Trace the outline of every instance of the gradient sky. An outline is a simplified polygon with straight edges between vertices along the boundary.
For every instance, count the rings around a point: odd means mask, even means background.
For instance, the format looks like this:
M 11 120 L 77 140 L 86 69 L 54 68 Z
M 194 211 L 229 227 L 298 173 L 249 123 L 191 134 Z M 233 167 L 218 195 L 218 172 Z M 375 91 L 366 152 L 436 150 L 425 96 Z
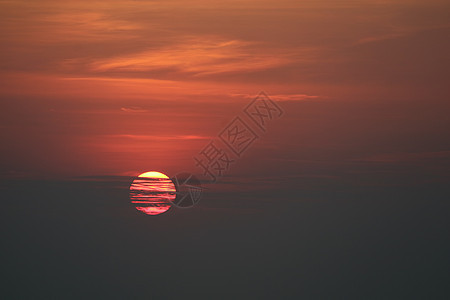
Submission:
M 229 172 L 229 176 L 261 186 L 266 186 L 281 175 L 285 184 L 295 184 L 302 177 L 302 184 L 309 184 L 308 178 L 369 185 L 449 180 L 450 155 L 449 127 L 450 7 L 449 1 L 389 1 L 256 1 L 252 0 L 230 1 L 50 1 L 0 1 L 0 92 L 1 174 L 3 178 L 115 175 L 136 175 L 144 171 L 157 170 L 170 174 L 195 169 L 193 157 L 261 90 L 265 91 L 287 111 L 282 118 L 273 122 L 268 131 Z

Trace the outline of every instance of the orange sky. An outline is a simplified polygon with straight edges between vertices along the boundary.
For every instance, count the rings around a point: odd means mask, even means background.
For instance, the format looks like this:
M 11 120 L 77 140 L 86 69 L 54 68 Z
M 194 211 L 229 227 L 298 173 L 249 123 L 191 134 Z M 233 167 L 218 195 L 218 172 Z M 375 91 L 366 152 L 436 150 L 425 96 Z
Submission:
M 450 145 L 445 137 L 449 127 L 449 114 L 450 25 L 448 1 L 367 1 L 258 1 L 254 0 L 226 1 L 44 1 L 0 1 L 0 32 L 1 166 L 2 177 L 37 177 L 139 174 L 143 171 L 158 170 L 168 173 L 195 169 L 192 157 L 234 117 L 259 91 L 264 90 L 285 109 L 286 113 L 235 167 L 231 174 L 244 177 L 260 174 L 263 179 L 281 173 L 287 176 L 334 178 L 344 170 L 353 177 L 375 161 L 390 165 L 373 171 L 394 174 L 397 166 L 407 162 L 416 167 L 415 172 L 427 171 L 434 173 L 442 161 L 449 162 Z

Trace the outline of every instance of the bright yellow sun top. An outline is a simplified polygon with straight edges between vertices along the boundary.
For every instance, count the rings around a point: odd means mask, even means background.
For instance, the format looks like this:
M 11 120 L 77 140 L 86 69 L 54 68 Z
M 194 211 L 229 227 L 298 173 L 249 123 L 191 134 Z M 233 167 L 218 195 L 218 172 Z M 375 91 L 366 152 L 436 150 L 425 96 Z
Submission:
M 162 173 L 155 171 L 148 171 L 150 172 L 146 172 L 139 175 L 138 177 L 155 178 L 162 178 L 166 179 L 170 178 L 166 175 Z

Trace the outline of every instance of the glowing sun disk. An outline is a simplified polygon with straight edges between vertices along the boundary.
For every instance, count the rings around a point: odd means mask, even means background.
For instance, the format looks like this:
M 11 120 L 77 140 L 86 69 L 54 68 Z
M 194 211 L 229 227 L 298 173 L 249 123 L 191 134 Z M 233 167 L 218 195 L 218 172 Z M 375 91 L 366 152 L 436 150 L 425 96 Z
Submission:
M 150 172 L 146 172 L 139 175 L 138 177 L 155 178 L 160 178 L 166 179 L 170 178 L 166 175 L 162 173 L 155 171 L 148 171 Z
M 157 215 L 168 211 L 171 207 L 171 202 L 176 198 L 176 189 L 171 179 L 165 174 L 155 171 L 151 171 L 140 174 L 132 183 L 130 187 L 130 198 L 131 202 L 137 210 L 149 215 Z

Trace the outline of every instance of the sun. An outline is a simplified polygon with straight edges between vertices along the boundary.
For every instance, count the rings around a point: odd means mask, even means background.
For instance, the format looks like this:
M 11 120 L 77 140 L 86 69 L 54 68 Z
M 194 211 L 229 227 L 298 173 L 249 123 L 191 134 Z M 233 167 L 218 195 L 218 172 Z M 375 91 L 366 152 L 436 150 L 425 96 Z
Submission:
M 139 175 L 138 177 L 153 178 L 158 178 L 166 179 L 170 178 L 166 175 L 160 172 L 154 171 L 148 171 L 150 172 L 146 172 Z
M 160 172 L 154 171 L 150 171 L 141 174 L 136 178 L 135 178 L 130 187 L 130 200 L 136 209 L 149 215 L 157 215 L 165 212 L 169 210 L 173 201 L 176 197 L 176 189 L 174 184 L 168 176 Z

